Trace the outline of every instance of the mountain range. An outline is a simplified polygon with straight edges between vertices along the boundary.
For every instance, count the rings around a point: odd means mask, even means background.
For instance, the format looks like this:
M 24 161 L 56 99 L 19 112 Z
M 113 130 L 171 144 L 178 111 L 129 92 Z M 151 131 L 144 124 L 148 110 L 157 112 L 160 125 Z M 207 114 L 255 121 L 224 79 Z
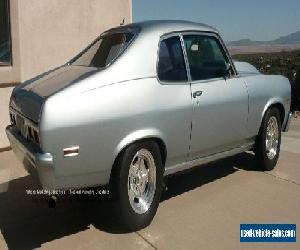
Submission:
M 293 33 L 286 36 L 283 36 L 277 39 L 269 41 L 254 41 L 250 39 L 244 39 L 235 41 L 231 41 L 227 42 L 227 45 L 230 46 L 246 46 L 265 45 L 283 45 L 300 44 L 300 31 Z

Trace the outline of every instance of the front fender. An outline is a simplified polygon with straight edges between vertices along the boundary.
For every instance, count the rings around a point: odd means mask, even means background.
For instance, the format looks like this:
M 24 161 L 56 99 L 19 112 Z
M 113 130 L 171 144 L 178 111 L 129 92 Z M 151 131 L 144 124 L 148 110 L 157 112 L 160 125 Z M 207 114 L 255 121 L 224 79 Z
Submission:
M 274 97 L 270 99 L 269 99 L 265 106 L 264 105 L 263 113 L 262 111 L 260 122 L 262 122 L 262 120 L 266 112 L 271 106 L 277 104 L 278 106 L 278 104 L 282 105 L 282 108 L 283 106 L 285 112 L 284 117 L 286 113 L 286 112 L 284 104 L 284 101 L 282 97 Z

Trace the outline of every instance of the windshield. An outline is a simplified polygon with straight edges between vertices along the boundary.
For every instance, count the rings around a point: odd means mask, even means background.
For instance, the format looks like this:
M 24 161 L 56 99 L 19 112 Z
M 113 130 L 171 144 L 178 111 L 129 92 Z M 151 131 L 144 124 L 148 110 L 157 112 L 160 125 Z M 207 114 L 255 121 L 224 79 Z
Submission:
M 108 34 L 98 39 L 93 43 L 82 53 L 77 56 L 72 63 L 72 65 L 91 67 L 102 68 L 106 67 L 110 64 L 126 49 L 128 45 L 134 37 L 134 33 L 116 33 L 112 34 Z

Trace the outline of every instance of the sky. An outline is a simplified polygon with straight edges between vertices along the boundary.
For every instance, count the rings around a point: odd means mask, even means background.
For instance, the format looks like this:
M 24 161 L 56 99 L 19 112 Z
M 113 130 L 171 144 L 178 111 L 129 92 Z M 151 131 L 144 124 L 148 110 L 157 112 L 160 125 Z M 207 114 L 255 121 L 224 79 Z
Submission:
M 300 30 L 300 0 L 250 0 L 246 1 L 238 0 L 133 0 L 133 18 L 134 22 L 159 19 L 166 19 L 189 20 L 208 24 L 217 28 L 226 41 L 231 41 L 249 38 L 252 40 L 266 41 L 275 39 L 280 37 Z

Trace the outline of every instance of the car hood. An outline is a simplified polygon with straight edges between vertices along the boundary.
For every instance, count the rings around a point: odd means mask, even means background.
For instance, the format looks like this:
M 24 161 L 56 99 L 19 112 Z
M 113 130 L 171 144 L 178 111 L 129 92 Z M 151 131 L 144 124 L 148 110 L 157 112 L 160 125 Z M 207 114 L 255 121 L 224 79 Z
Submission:
M 11 107 L 21 113 L 26 117 L 37 123 L 38 122 L 41 110 L 44 103 L 47 98 L 64 89 L 69 86 L 98 72 L 98 69 L 89 67 L 73 66 L 64 66 L 45 73 L 27 81 L 20 85 L 15 88 L 12 94 L 10 104 Z
M 236 69 L 240 75 L 247 75 L 256 74 L 260 74 L 260 73 L 254 66 L 247 62 L 234 61 L 234 64 Z

